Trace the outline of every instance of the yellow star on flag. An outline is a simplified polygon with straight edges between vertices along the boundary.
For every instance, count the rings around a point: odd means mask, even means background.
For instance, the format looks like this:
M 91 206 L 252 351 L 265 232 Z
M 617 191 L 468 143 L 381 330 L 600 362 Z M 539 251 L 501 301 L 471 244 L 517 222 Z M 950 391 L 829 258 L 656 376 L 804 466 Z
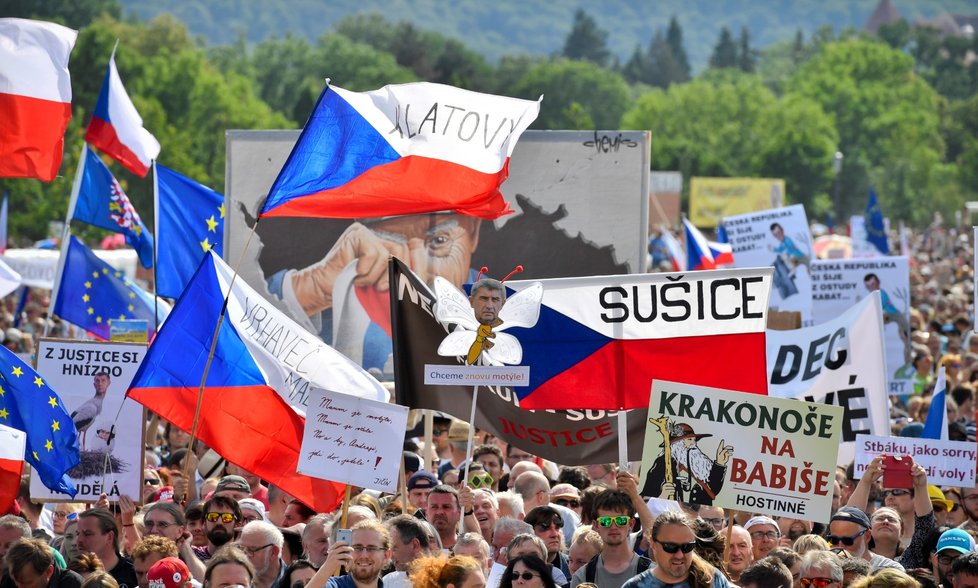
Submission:
M 53 442 L 50 440 L 46 440 L 46 442 L 44 446 L 46 450 L 50 452 L 51 451 L 53 450 Z
M 43 385 L 43 381 L 40 376 L 35 376 L 34 381 L 34 382 L 38 387 L 42 387 Z
M 51 396 L 49 398 L 48 404 L 53 408 L 57 407 L 57 400 L 55 397 Z M 35 382 L 36 384 L 40 379 L 41 378 L 37 378 L 36 377 Z
M 96 279 L 100 277 L 99 273 L 96 271 L 94 271 L 92 272 L 93 278 L 97 278 Z
M 90 296 L 87 294 L 86 294 L 82 296 L 84 302 L 89 302 L 90 300 Z
M 200 245 L 202 249 L 205 253 L 209 251 L 212 247 L 210 243 L 209 244 L 209 239 L 205 238 L 206 239 L 202 241 L 201 240 Z
M 102 272 L 104 275 L 108 275 L 109 273 L 109 272 L 108 268 L 102 268 Z
M 12 375 L 19 377 L 23 375 L 23 371 L 21 367 L 17 366 L 15 366 L 12 371 Z
M 52 429 L 53 431 L 57 431 L 60 430 L 60 424 L 57 420 L 53 420 L 52 425 Z
M 87 308 L 87 314 L 91 315 L 94 314 L 94 310 L 92 307 L 88 307 L 90 308 Z
M 126 317 L 124 313 L 122 314 L 120 314 L 119 317 L 120 320 L 124 320 Z
M 131 299 L 135 299 L 136 295 L 134 292 L 130 292 L 129 294 L 129 298 Z
M 118 271 L 116 271 L 114 275 L 115 275 L 116 278 L 121 278 L 122 276 L 122 272 Z
M 134 305 L 130 304 L 129 306 L 128 304 L 128 310 L 131 312 L 135 311 L 134 310 Z
M 40 461 L 40 459 L 36 451 L 33 451 L 32 454 L 35 460 L 36 461 Z
M 84 284 L 84 285 L 86 289 L 90 289 L 92 286 L 92 282 L 90 281 L 86 281 Z
M 102 322 L 102 318 L 103 317 L 100 316 L 96 317 L 96 322 L 97 324 L 101 324 Z
M 9 413 L 6 408 L 2 408 L 1 410 L 0 408 L 0 418 L 7 419 L 9 415 Z
M 132 228 L 133 232 L 138 236 L 142 235 L 141 234 L 142 229 L 139 225 L 134 225 Z
M 209 232 L 216 232 L 216 228 L 218 224 L 218 222 L 212 214 L 211 217 L 206 220 Z
M 225 209 L 224 204 L 221 204 L 218 208 L 220 214 L 220 218 L 225 218 Z
M 0 397 L 2 397 L 5 395 L 5 391 L 1 386 L 0 388 Z
M 108 205 L 109 210 L 121 212 L 121 207 L 119 203 L 117 202 L 112 202 Z

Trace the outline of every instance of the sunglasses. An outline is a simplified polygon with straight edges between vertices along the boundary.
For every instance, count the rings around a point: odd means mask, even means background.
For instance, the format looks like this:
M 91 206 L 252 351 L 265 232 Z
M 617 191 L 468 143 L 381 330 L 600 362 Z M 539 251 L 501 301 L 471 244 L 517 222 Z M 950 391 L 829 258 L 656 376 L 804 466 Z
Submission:
M 821 577 L 817 577 L 815 578 L 801 578 L 799 581 L 803 588 L 807 588 L 811 587 L 818 588 L 825 588 L 830 585 L 839 581 L 837 581 L 831 578 Z
M 957 512 L 961 507 L 959 503 L 952 503 L 952 505 L 949 511 L 950 512 Z
M 852 546 L 858 538 L 865 534 L 869 529 L 865 529 L 855 535 L 847 536 L 843 536 L 827 535 L 826 538 L 829 543 L 833 545 L 841 543 L 846 546 Z
M 889 490 L 884 490 L 881 495 L 884 499 L 890 495 L 895 496 L 901 496 L 910 495 L 911 491 L 907 489 L 893 489 Z
M 144 478 L 144 485 L 147 485 L 156 486 L 160 484 L 160 480 L 159 480 L 155 478 Z
M 674 554 L 680 551 L 685 554 L 692 552 L 696 546 L 696 541 L 684 544 L 668 542 L 661 542 L 654 539 L 655 542 L 662 546 L 662 549 L 668 554 Z
M 514 582 L 522 579 L 524 581 L 530 581 L 535 578 L 540 577 L 539 574 L 535 574 L 528 571 L 521 572 L 513 572 L 510 577 L 511 581 Z
M 205 520 L 212 523 L 220 521 L 227 524 L 233 523 L 236 519 L 235 515 L 232 513 L 226 513 L 210 512 L 205 514 Z
M 474 489 L 485 488 L 491 488 L 494 481 L 493 477 L 487 473 L 481 475 L 476 473 L 471 476 L 469 480 L 469 486 Z
M 546 531 L 553 527 L 557 529 L 561 529 L 564 527 L 564 523 L 561 517 L 555 517 L 550 521 L 542 521 L 535 524 L 534 523 L 534 527 L 537 531 L 542 532 Z
M 629 522 L 629 516 L 601 516 L 596 519 L 600 527 L 611 527 L 613 523 L 617 527 L 626 527 Z
M 553 501 L 554 503 L 565 507 L 572 508 L 577 508 L 581 506 L 580 501 L 576 499 L 572 499 L 558 498 Z

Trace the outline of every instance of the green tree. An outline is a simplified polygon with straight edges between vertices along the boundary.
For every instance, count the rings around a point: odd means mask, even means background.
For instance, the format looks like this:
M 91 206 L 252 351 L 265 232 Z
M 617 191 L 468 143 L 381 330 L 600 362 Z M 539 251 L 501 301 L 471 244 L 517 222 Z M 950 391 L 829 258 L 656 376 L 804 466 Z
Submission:
M 559 59 L 553 62 L 545 62 L 534 65 L 511 89 L 512 95 L 534 100 L 544 95 L 540 114 L 531 128 L 546 129 L 579 129 L 583 121 L 590 120 L 596 129 L 618 129 L 622 115 L 628 107 L 631 101 L 628 85 L 618 73 L 604 69 L 588 62 Z
M 15 17 L 54 21 L 76 29 L 86 26 L 99 17 L 103 15 L 119 18 L 121 14 L 121 6 L 117 0 L 0 0 L 0 15 L 7 17 Z
M 742 27 L 740 37 L 738 43 L 739 47 L 737 54 L 738 67 L 743 71 L 747 73 L 752 73 L 756 70 L 757 56 L 757 52 L 751 47 L 750 40 L 750 33 L 747 27 Z
M 601 67 L 607 66 L 612 56 L 607 46 L 608 33 L 597 25 L 595 19 L 580 8 L 575 11 L 573 25 L 565 41 L 562 56 L 572 60 L 589 61 Z
M 666 39 L 672 55 L 682 75 L 678 82 L 684 82 L 689 80 L 691 76 L 691 68 L 687 54 L 684 46 L 683 37 L 683 31 L 675 14 L 670 19 L 666 35 Z
M 825 44 L 820 54 L 801 67 L 788 84 L 788 93 L 800 95 L 817 103 L 832 117 L 839 135 L 839 149 L 846 156 L 841 178 L 844 201 L 843 217 L 863 208 L 870 183 L 876 185 L 885 211 L 897 218 L 922 221 L 930 214 L 918 203 L 933 200 L 938 189 L 936 173 L 944 152 L 944 144 L 939 131 L 939 110 L 941 102 L 936 92 L 920 77 L 914 73 L 914 62 L 911 57 L 880 42 L 864 39 L 849 39 Z
M 721 30 L 718 41 L 714 48 L 713 53 L 710 59 L 710 66 L 714 68 L 733 68 L 739 66 L 738 55 L 738 49 L 728 28 L 725 25 Z

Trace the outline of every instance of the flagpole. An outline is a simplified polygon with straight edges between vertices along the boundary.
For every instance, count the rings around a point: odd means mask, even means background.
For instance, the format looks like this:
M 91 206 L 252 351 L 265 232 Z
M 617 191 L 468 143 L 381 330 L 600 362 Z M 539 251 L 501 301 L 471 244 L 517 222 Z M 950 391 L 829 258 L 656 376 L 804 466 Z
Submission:
M 473 394 L 470 412 L 466 451 L 466 458 L 464 472 L 461 482 L 464 485 L 468 484 L 470 466 L 472 461 L 471 457 L 473 450 L 476 409 L 480 386 L 476 385 L 473 388 Z M 464 520 L 465 516 L 464 512 L 459 520 L 459 535 L 464 534 Z
M 153 176 L 153 198 L 154 220 L 153 261 L 153 286 L 154 308 L 154 333 L 158 332 L 159 328 L 159 324 L 158 303 L 159 299 L 158 292 L 158 276 L 157 272 L 158 266 L 159 217 L 159 201 L 158 180 L 156 164 L 156 160 L 152 159 L 151 165 Z
M 60 288 L 60 284 L 66 259 L 67 246 L 70 235 L 70 222 L 76 206 L 80 190 L 82 177 L 88 150 L 87 145 L 83 141 L 83 146 L 80 154 L 66 216 L 65 223 L 63 228 L 61 248 L 51 297 L 48 308 L 48 321 L 45 321 L 43 336 L 47 337 L 52 321 L 53 309 L 56 303 Z

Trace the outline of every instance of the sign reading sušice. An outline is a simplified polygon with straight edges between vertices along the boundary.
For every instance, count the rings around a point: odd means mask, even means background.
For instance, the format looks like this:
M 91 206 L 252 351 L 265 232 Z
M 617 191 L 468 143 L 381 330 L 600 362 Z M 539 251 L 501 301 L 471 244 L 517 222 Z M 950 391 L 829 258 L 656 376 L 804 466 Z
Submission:
M 826 522 L 831 511 L 832 490 L 843 410 L 838 406 L 810 403 L 656 380 L 652 388 L 642 467 L 642 494 L 697 504 L 710 504 L 726 508 Z
M 856 479 L 865 470 L 870 461 L 878 455 L 911 456 L 914 461 L 926 469 L 928 483 L 941 486 L 974 487 L 976 476 L 976 442 L 956 441 L 944 441 L 936 439 L 910 438 L 867 435 L 859 435 L 856 440 L 855 471 Z

